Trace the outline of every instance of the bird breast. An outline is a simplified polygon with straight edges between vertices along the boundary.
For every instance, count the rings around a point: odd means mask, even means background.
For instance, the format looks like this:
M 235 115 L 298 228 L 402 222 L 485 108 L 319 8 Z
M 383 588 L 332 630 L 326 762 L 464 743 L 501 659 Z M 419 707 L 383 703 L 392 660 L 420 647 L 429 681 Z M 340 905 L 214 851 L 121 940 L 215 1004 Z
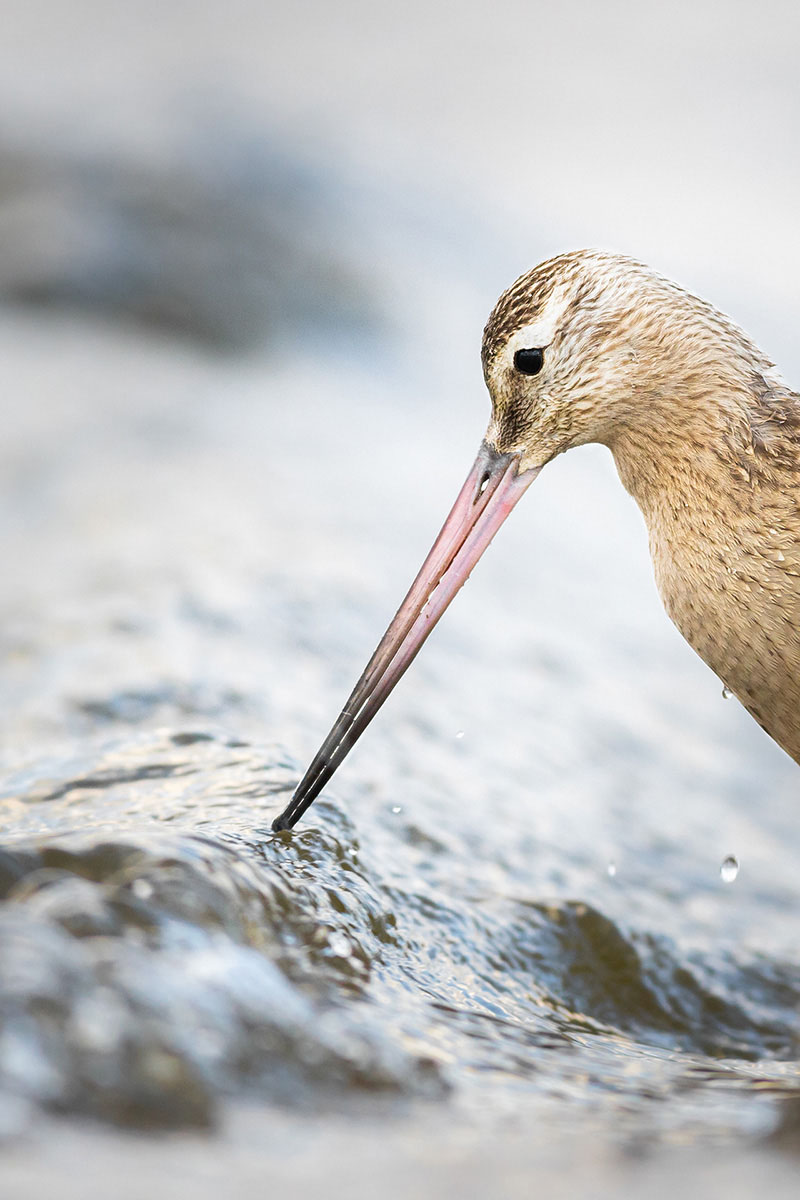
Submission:
M 683 636 L 769 734 L 800 763 L 800 476 L 793 471 L 768 483 L 705 446 L 688 461 L 663 460 L 645 465 L 640 446 L 633 459 L 617 446 L 614 454 L 622 481 L 638 502 L 646 521 L 656 581 L 666 611 Z

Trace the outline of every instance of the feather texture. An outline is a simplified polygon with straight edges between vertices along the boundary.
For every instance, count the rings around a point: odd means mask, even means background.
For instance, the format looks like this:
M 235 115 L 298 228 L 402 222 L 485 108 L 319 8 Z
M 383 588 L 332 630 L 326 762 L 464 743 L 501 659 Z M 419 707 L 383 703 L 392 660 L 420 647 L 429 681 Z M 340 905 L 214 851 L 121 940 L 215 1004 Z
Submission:
M 523 467 L 539 466 L 573 446 L 597 441 L 611 448 L 622 483 L 638 503 L 646 522 L 657 584 L 668 613 L 686 639 L 758 721 L 795 760 L 800 761 L 800 397 L 783 382 L 770 360 L 736 324 L 708 303 L 633 259 L 600 251 L 581 251 L 556 257 L 520 277 L 500 298 L 485 328 L 482 352 L 484 372 L 492 400 L 492 418 L 486 439 L 499 450 L 520 453 Z M 543 370 L 533 378 L 514 370 L 513 354 L 527 337 L 546 339 Z

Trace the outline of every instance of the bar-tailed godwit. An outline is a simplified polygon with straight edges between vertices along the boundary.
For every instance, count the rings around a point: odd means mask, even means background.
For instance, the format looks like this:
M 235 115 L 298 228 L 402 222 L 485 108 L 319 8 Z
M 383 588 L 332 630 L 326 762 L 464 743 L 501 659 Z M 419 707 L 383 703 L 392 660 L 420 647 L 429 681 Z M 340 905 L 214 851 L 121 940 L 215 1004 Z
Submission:
M 796 761 L 800 762 L 800 396 L 790 390 L 767 357 L 740 328 L 714 307 L 635 260 L 597 250 L 559 255 L 521 276 L 500 298 L 484 328 L 483 369 L 493 408 L 490 423 L 475 463 L 425 563 L 344 708 L 283 813 L 272 823 L 275 830 L 291 828 L 314 800 L 401 677 L 503 521 L 543 466 L 573 446 L 599 442 L 611 448 L 621 480 L 644 514 L 658 587 L 668 614 L 692 646 L 763 727 Z

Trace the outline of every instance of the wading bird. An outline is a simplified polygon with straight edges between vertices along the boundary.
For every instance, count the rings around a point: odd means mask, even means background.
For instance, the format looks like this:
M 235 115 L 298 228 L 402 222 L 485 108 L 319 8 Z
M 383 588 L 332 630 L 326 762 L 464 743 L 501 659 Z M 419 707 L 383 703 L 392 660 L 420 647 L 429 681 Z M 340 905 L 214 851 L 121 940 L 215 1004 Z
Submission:
M 622 483 L 638 503 L 646 522 L 657 584 L 667 612 L 685 638 L 776 742 L 800 763 L 800 395 L 791 391 L 759 347 L 724 314 L 638 261 L 591 249 L 559 256 L 522 275 L 499 299 L 483 332 L 482 361 L 493 412 L 479 455 L 425 563 L 343 710 L 274 828 L 291 828 L 316 797 L 399 680 L 505 518 L 540 471 L 553 458 L 574 446 L 600 442 L 611 449 Z

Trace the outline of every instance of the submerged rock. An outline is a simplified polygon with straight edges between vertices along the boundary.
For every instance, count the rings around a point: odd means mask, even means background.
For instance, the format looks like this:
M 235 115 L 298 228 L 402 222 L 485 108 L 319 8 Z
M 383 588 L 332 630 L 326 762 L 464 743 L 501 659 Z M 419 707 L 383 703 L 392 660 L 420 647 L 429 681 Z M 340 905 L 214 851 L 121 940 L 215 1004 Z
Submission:
M 281 144 L 232 121 L 226 127 L 207 130 L 202 138 L 179 139 L 169 156 L 142 157 L 63 144 L 24 149 L 8 142 L 0 147 L 0 300 L 42 308 L 87 310 L 103 318 L 135 322 L 222 348 L 240 349 L 264 344 L 278 332 L 309 324 L 356 326 L 363 332 L 378 321 L 374 292 L 344 247 L 349 223 L 346 186 L 326 166 L 305 164 Z

